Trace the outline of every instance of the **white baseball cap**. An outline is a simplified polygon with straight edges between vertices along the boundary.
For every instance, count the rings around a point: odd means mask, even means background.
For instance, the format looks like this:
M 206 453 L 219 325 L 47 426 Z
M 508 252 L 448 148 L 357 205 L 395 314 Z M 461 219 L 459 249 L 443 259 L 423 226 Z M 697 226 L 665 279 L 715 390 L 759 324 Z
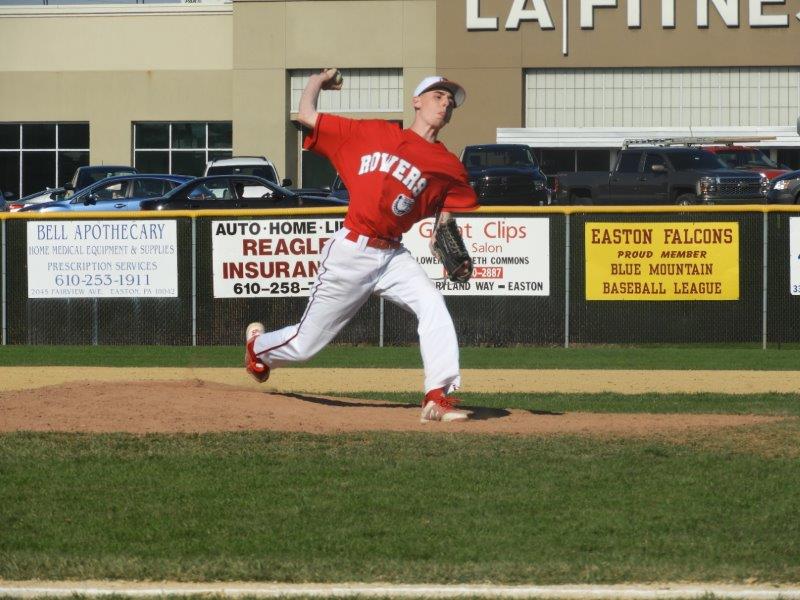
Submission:
M 416 88 L 413 95 L 415 97 L 422 95 L 424 93 L 433 89 L 445 89 L 451 92 L 453 95 L 456 107 L 460 107 L 464 102 L 466 98 L 466 93 L 463 87 L 457 83 L 444 77 L 438 76 L 429 76 L 423 79 Z

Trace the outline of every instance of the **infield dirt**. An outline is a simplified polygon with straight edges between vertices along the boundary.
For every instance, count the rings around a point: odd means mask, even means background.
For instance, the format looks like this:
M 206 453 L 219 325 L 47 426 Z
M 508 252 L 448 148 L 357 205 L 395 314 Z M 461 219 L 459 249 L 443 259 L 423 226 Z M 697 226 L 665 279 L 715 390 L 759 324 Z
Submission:
M 422 372 L 414 369 L 282 369 L 265 385 L 257 385 L 240 369 L 109 368 L 9 367 L 0 369 L 0 431 L 58 431 L 156 433 L 267 430 L 327 433 L 375 430 L 400 431 L 459 431 L 475 433 L 536 434 L 577 433 L 627 436 L 687 432 L 773 422 L 783 417 L 736 415 L 549 413 L 537 410 L 535 404 L 525 410 L 464 406 L 472 412 L 472 419 L 464 423 L 420 424 L 418 406 L 381 401 L 381 392 L 420 391 Z M 666 371 L 466 370 L 462 374 L 465 391 L 488 393 L 611 392 L 632 394 L 650 392 L 679 393 L 710 392 L 736 394 L 778 392 L 793 393 L 800 389 L 800 371 Z M 325 392 L 375 391 L 373 401 L 326 396 Z

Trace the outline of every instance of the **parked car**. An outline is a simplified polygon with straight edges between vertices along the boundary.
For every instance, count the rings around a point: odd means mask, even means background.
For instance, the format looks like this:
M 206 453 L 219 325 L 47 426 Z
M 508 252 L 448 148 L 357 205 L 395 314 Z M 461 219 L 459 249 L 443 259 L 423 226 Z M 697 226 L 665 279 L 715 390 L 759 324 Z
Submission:
M 70 182 L 64 185 L 67 191 L 74 193 L 81 190 L 94 183 L 109 177 L 135 174 L 139 172 L 135 167 L 110 165 L 89 165 L 79 167 L 76 169 Z M 67 196 L 72 195 L 68 193 Z
M 67 190 L 63 187 L 51 188 L 25 196 L 9 203 L 8 211 L 13 212 L 20 211 L 23 207 L 38 204 L 42 204 L 64 199 L 64 196 Z
M 800 170 L 788 172 L 775 178 L 771 181 L 769 190 L 767 194 L 767 200 L 769 203 L 782 204 L 800 204 Z
M 332 196 L 341 200 L 345 201 L 349 203 L 349 192 L 338 173 L 331 185 L 328 193 Z
M 82 189 L 69 198 L 42 204 L 29 205 L 22 208 L 19 212 L 54 212 L 77 211 L 132 211 L 139 210 L 141 201 L 151 198 L 160 197 L 194 178 L 180 175 L 135 174 L 107 178 Z
M 103 165 L 79 166 L 75 171 L 70 181 L 66 183 L 62 187 L 50 188 L 27 195 L 11 203 L 10 211 L 15 212 L 26 206 L 43 204 L 58 201 L 62 201 L 72 197 L 75 193 L 90 185 L 108 177 L 135 174 L 139 172 L 136 168 L 127 166 Z
M 298 194 L 308 196 L 327 197 L 331 196 L 344 202 L 349 204 L 349 192 L 337 172 L 331 185 L 323 187 L 304 187 L 298 188 L 292 187 L 288 190 Z
M 283 208 L 344 206 L 348 203 L 334 197 L 299 194 L 260 177 L 250 176 L 209 176 L 195 179 L 173 190 L 162 197 L 144 201 L 140 204 L 143 210 L 214 209 L 255 208 Z
M 558 175 L 555 180 L 557 202 L 563 204 L 629 205 L 670 204 L 686 205 L 702 203 L 709 204 L 765 203 L 768 179 L 758 173 L 730 169 L 714 154 L 702 148 L 685 147 L 643 146 L 626 148 L 620 151 L 613 171 L 567 173 Z
M 10 209 L 10 205 L 14 196 L 13 192 L 7 191 L 4 192 L 0 191 L 0 212 L 9 211 Z
M 462 153 L 461 160 L 467 170 L 468 178 L 478 197 L 480 205 L 546 205 L 551 203 L 551 195 L 546 176 L 542 172 L 529 146 L 520 144 L 485 144 L 467 146 Z
M 708 151 L 713 153 L 718 157 L 731 169 L 738 169 L 756 172 L 764 175 L 769 180 L 784 174 L 790 172 L 790 169 L 779 165 L 758 148 L 738 145 L 720 145 L 718 146 L 704 146 L 703 148 Z
M 268 158 L 261 156 L 257 157 L 253 156 L 242 156 L 229 158 L 212 160 L 208 162 L 203 176 L 222 175 L 250 175 L 262 178 L 275 184 L 279 184 L 283 187 L 289 187 L 293 184 L 291 179 L 280 179 L 275 165 Z

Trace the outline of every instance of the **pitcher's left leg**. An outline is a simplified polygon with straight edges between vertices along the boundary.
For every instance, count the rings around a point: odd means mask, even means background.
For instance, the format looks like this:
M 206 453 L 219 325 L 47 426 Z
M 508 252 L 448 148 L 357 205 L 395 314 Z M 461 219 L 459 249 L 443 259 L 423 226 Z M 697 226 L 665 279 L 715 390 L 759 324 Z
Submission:
M 385 298 L 414 313 L 418 319 L 418 333 L 425 374 L 424 390 L 426 393 L 443 387 L 445 395 L 460 387 L 458 343 L 454 326 L 443 297 L 422 268 L 408 251 L 403 249 L 392 259 L 377 284 L 376 291 Z

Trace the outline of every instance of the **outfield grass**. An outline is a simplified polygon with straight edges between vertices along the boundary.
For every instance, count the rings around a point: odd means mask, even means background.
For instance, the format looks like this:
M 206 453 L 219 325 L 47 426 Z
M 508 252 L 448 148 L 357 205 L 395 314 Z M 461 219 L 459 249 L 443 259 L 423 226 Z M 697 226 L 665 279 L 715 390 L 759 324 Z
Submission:
M 460 583 L 620 583 L 665 581 L 800 582 L 800 421 L 791 419 L 770 424 L 671 437 L 628 439 L 569 436 L 465 436 L 443 433 L 378 433 L 323 435 L 260 432 L 194 435 L 104 435 L 15 433 L 0 435 L 0 579 L 125 579 L 213 581 Z M 799 349 L 684 347 L 519 348 L 463 348 L 463 368 L 798 369 Z M 525 409 L 543 413 L 598 412 L 708 413 L 800 416 L 798 394 L 723 395 L 717 394 L 463 394 L 464 405 Z M 240 367 L 240 347 L 77 347 L 7 346 L 0 348 L 0 366 L 26 365 Z M 329 347 L 305 366 L 421 367 L 417 348 Z M 381 394 L 381 399 L 417 404 L 417 394 Z
M 468 369 L 669 369 L 798 370 L 800 363 L 800 348 L 795 346 L 764 350 L 754 346 L 598 346 L 574 348 L 538 347 L 520 347 L 495 348 L 483 347 L 461 348 L 461 367 Z M 124 346 L 1 346 L 0 351 L 0 366 L 40 366 L 179 367 L 241 367 L 242 347 Z M 418 347 L 329 346 L 310 361 L 296 367 L 315 367 L 422 368 Z
M 458 392 L 458 396 L 462 401 L 462 406 L 507 409 L 521 409 L 543 414 L 575 412 L 616 413 L 763 415 L 778 416 L 800 416 L 800 394 L 782 394 L 774 393 L 733 395 L 709 393 L 693 394 L 667 394 L 651 393 L 627 395 L 607 392 L 594 394 L 584 393 L 567 394 L 561 393 L 513 393 L 499 394 Z M 392 393 L 380 392 L 380 400 L 408 404 L 418 404 L 420 395 L 413 393 Z M 324 395 L 354 398 L 376 399 L 376 392 L 329 392 Z
M 774 426 L 785 429 L 766 450 L 752 451 L 730 432 L 686 441 L 542 437 L 461 436 L 450 434 L 366 434 L 327 436 L 269 433 L 160 436 L 49 434 L 11 434 L 0 437 L 0 577 L 9 579 L 118 578 L 185 580 L 265 580 L 289 582 L 385 581 L 389 582 L 602 583 L 662 581 L 800 581 L 800 489 L 797 424 L 793 421 Z

